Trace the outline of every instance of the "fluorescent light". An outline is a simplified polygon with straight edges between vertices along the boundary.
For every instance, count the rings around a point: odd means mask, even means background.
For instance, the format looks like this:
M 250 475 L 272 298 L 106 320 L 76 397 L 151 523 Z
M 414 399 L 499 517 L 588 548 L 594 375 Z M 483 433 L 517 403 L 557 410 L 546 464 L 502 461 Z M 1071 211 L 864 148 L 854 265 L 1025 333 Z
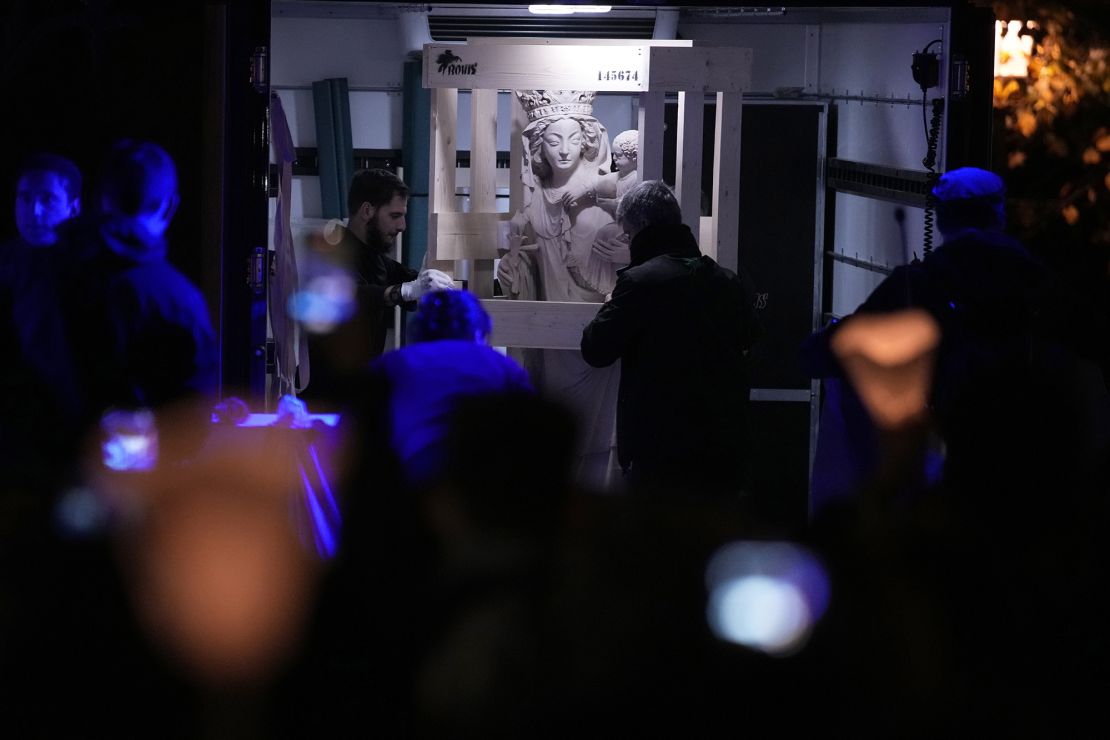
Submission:
M 605 13 L 610 12 L 612 6 L 606 5 L 555 5 L 548 4 L 544 5 L 529 5 L 529 12 L 533 14 L 548 15 L 568 15 L 576 13 Z

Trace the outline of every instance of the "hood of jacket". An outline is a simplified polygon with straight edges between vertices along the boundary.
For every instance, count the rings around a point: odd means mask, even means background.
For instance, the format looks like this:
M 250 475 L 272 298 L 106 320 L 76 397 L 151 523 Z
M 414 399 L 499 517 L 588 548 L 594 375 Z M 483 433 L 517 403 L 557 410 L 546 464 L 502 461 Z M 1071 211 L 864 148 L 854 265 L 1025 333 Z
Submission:
M 701 253 L 696 240 L 686 224 L 658 224 L 645 227 L 630 242 L 630 266 L 637 266 L 655 257 L 664 255 L 687 258 L 698 258 Z
M 98 229 L 101 243 L 108 253 L 127 262 L 142 263 L 164 260 L 166 255 L 166 243 L 163 235 L 152 233 L 140 219 L 120 216 L 107 218 L 99 224 Z

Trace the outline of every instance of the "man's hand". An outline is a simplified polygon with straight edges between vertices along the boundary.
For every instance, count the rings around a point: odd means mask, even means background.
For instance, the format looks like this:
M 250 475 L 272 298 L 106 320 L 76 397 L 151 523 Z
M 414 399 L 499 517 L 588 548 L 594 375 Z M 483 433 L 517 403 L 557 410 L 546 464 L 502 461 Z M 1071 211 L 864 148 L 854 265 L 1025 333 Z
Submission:
M 565 210 L 570 216 L 573 222 L 579 214 L 584 209 L 598 205 L 598 198 L 597 193 L 593 188 L 576 193 L 567 193 L 563 198 L 562 204 Z
M 594 252 L 607 261 L 612 263 L 624 265 L 630 263 L 630 241 L 617 224 L 609 224 L 599 229 L 592 247 Z
M 416 280 L 401 284 L 401 299 L 406 302 L 416 300 L 428 293 L 440 290 L 449 290 L 455 288 L 450 276 L 443 272 L 432 268 L 426 268 L 420 272 Z

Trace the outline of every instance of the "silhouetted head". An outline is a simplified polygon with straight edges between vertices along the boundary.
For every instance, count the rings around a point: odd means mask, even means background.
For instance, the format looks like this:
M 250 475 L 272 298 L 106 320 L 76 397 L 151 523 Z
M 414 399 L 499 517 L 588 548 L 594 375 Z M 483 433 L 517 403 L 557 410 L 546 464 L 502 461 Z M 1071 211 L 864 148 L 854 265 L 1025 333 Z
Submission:
M 160 146 L 152 142 L 124 139 L 113 144 L 102 173 L 100 206 L 105 215 L 130 217 L 144 224 L 151 235 L 160 236 L 166 231 L 179 203 L 176 168 L 170 155 Z
M 937 226 L 946 239 L 967 229 L 1002 231 L 1006 224 L 1004 207 L 1005 187 L 1000 177 L 988 171 L 972 167 L 956 169 L 943 174 L 932 191 L 936 199 Z
M 48 153 L 38 153 L 26 159 L 21 166 L 16 186 L 15 212 L 17 229 L 24 242 L 33 246 L 52 246 L 57 240 L 56 228 L 65 221 L 79 214 L 82 183 L 81 173 L 74 163 L 63 157 Z
M 410 339 L 415 342 L 425 342 L 443 340 L 468 340 L 486 344 L 492 328 L 491 318 L 474 295 L 465 290 L 432 291 L 421 298 L 416 312 L 410 324 Z
M 389 248 L 397 234 L 404 231 L 406 227 L 407 204 L 410 191 L 407 185 L 394 173 L 383 169 L 370 169 L 357 172 L 352 179 L 348 194 L 348 228 L 363 242 L 382 249 Z
M 541 536 L 552 533 L 560 527 L 573 484 L 571 475 L 577 436 L 575 418 L 558 402 L 528 393 L 514 392 L 459 397 L 453 412 L 447 440 L 446 480 L 473 526 L 484 533 L 514 533 Z M 497 449 L 497 462 L 494 469 L 475 463 L 492 449 Z
M 671 189 L 661 180 L 649 180 L 636 185 L 623 196 L 617 206 L 616 219 L 628 237 L 633 238 L 646 227 L 658 225 L 676 225 L 682 223 L 681 209 Z

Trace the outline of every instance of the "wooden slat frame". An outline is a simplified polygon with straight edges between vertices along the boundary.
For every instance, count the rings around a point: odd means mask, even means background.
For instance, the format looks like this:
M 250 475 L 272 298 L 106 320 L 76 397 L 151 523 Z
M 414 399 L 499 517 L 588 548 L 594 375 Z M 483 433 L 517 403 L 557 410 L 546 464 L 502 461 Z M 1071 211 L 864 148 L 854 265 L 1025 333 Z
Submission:
M 716 108 L 714 170 L 713 217 L 715 225 L 713 241 L 716 247 L 716 260 L 725 267 L 736 271 L 738 262 L 739 186 L 741 118 L 742 92 L 718 92 Z M 725 146 L 735 142 L 735 150 Z
M 429 214 L 455 212 L 457 129 L 458 89 L 446 88 L 431 91 L 430 160 L 431 174 L 429 180 Z M 428 237 L 427 266 L 453 273 L 455 268 L 453 261 L 443 261 L 437 253 L 436 219 L 432 218 L 429 224 Z
M 490 89 L 474 89 L 471 94 L 471 156 L 470 179 L 470 213 L 478 217 L 496 213 L 496 159 L 497 91 Z M 493 261 L 497 255 L 497 234 L 496 226 L 492 234 L 481 232 L 481 241 L 466 250 L 467 256 L 473 255 L 470 266 L 468 286 L 474 294 L 485 299 L 493 296 Z
M 491 317 L 494 328 L 489 341 L 495 346 L 553 349 L 579 349 L 583 329 L 596 315 L 603 304 L 596 303 L 489 299 L 481 302 Z
M 704 112 L 704 92 L 678 92 L 678 99 L 676 170 L 676 195 L 682 211 L 684 222 L 695 234 L 699 233 L 701 213 L 701 188 Z
M 497 258 L 498 229 L 501 223 L 510 219 L 512 214 L 491 212 L 476 213 L 443 212 L 430 214 L 431 222 L 429 231 L 435 231 L 437 240 L 436 251 L 438 260 L 473 261 L 471 262 L 491 261 Z
M 750 87 L 751 49 L 736 47 L 696 47 L 688 49 L 658 46 L 648 48 L 650 70 L 649 75 L 649 89 L 670 92 L 698 91 L 705 92 L 742 92 Z
M 740 117 L 743 91 L 750 85 L 751 50 L 727 47 L 691 47 L 688 42 L 648 42 L 624 40 L 601 46 L 618 47 L 643 46 L 649 78 L 640 96 L 638 123 L 640 139 L 639 178 L 659 179 L 662 173 L 663 114 L 664 92 L 678 92 L 680 103 L 676 189 L 687 224 L 701 237 L 702 251 L 735 270 L 737 258 Z M 454 211 L 454 171 L 455 151 L 455 125 L 457 121 L 457 90 L 442 80 L 428 81 L 429 49 L 443 45 L 425 46 L 425 87 L 432 87 L 432 190 L 430 207 L 429 254 L 436 257 L 437 229 L 453 233 L 452 258 L 486 260 L 496 253 L 496 244 L 488 245 L 489 230 L 510 215 L 487 213 L 486 176 L 478 163 L 486 160 L 477 138 L 472 145 L 471 214 L 436 217 Z M 600 304 L 488 299 L 482 300 L 494 321 L 493 343 L 498 346 L 561 349 L 578 349 L 582 328 L 595 316 Z M 487 101 L 493 99 L 495 121 L 496 89 L 550 88 L 630 91 L 628 85 L 591 84 L 587 87 L 560 80 L 556 70 L 542 79 L 519 79 L 519 75 L 484 72 L 480 75 L 459 78 L 481 86 L 473 89 L 472 132 L 495 131 L 488 123 Z M 717 93 L 712 217 L 700 217 L 701 123 L 705 93 Z M 555 46 L 599 46 L 588 40 L 475 39 L 472 46 L 498 46 L 498 58 L 512 60 L 514 49 L 529 47 L 533 56 L 566 54 Z M 515 212 L 523 206 L 523 187 L 520 176 L 524 155 L 521 135 L 527 121 L 519 105 L 513 105 L 510 145 L 510 211 Z M 472 264 L 472 285 L 485 284 L 487 275 L 475 273 Z M 460 231 L 475 234 L 460 241 Z M 495 156 L 487 156 L 491 167 Z
M 663 91 L 649 91 L 640 94 L 638 116 L 639 149 L 638 154 L 638 173 L 641 181 L 662 179 L 664 132 L 664 106 L 665 100 Z

